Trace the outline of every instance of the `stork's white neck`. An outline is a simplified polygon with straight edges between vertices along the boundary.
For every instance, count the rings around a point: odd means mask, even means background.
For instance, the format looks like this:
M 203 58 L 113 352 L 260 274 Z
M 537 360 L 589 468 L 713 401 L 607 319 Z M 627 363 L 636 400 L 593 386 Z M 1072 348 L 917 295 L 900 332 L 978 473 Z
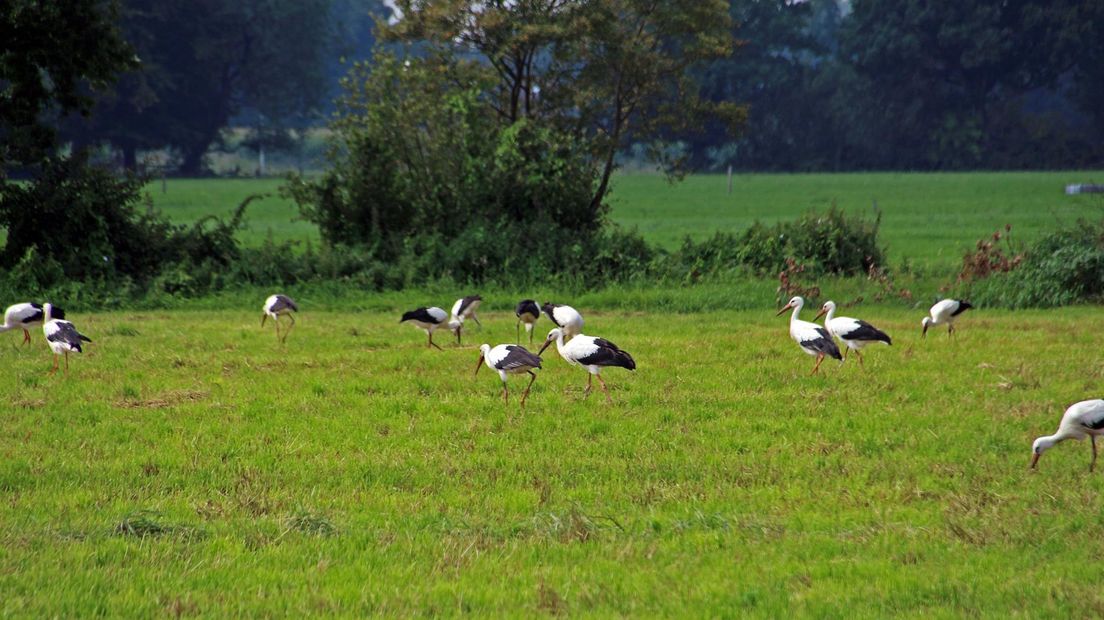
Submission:
M 804 303 L 803 301 L 800 301 L 796 304 L 794 304 L 792 313 L 790 321 L 791 325 L 799 321 L 799 314 L 803 307 Z
M 836 308 L 833 306 L 829 306 L 827 311 L 825 315 L 825 322 L 826 324 L 832 321 L 834 317 L 834 315 Z

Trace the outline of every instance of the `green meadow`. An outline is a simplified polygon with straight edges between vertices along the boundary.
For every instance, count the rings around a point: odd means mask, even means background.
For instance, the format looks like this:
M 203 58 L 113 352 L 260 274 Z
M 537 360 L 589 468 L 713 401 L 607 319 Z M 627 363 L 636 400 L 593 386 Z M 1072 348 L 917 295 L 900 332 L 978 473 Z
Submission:
M 971 311 L 961 318 L 957 341 L 938 331 L 920 339 L 920 312 L 872 306 L 852 310 L 893 335 L 894 346 L 867 349 L 866 366 L 828 361 L 819 376 L 808 376 L 813 363 L 787 337 L 787 319 L 767 310 L 673 315 L 582 309 L 589 333 L 605 336 L 633 354 L 640 368 L 604 372 L 615 402 L 608 407 L 599 391 L 584 399 L 585 374 L 550 351 L 524 411 L 517 407 L 523 379 L 513 378 L 511 403 L 503 406 L 499 378 L 485 369 L 473 378 L 479 343 L 510 342 L 516 331 L 511 313 L 490 310 L 460 348 L 439 336 L 444 351 L 427 349 L 424 336 L 388 312 L 305 306 L 285 345 L 259 326 L 259 298 L 220 309 L 78 314 L 70 318 L 95 341 L 71 361 L 70 374 L 47 376 L 51 358 L 37 333 L 33 347 L 17 348 L 18 333 L 0 339 L 0 389 L 8 403 L 0 436 L 0 614 L 15 617 L 304 616 L 550 615 L 735 617 L 1100 616 L 1104 597 L 1098 593 L 1103 477 L 1088 474 L 1088 443 L 1063 443 L 1045 454 L 1036 473 L 1027 469 L 1033 437 L 1052 433 L 1066 404 L 1100 395 L 1103 358 L 1099 307 L 1040 312 Z
M 872 216 L 875 203 L 882 213 L 881 237 L 892 262 L 943 273 L 952 270 L 977 240 L 1010 223 L 1015 241 L 1025 243 L 1048 231 L 1075 223 L 1078 219 L 1104 217 L 1104 199 L 1099 195 L 1064 195 L 1065 184 L 1101 181 L 1102 172 L 1069 172 L 775 174 L 734 174 L 732 194 L 728 194 L 725 175 L 696 175 L 674 185 L 658 174 L 625 174 L 617 177 L 610 200 L 612 220 L 628 228 L 636 228 L 647 240 L 673 250 L 688 236 L 699 241 L 718 231 L 738 233 L 757 221 L 769 223 L 792 218 L 812 209 L 825 210 L 834 205 L 847 211 Z M 251 194 L 271 194 L 270 198 L 250 204 L 242 239 L 248 244 L 260 244 L 267 238 L 317 243 L 317 228 L 298 218 L 298 210 L 292 202 L 277 196 L 281 179 L 169 179 L 163 193 L 160 181 L 148 187 L 155 206 L 177 222 L 190 222 L 210 214 L 229 216 L 241 200 Z
M 880 285 L 859 277 L 816 282 L 835 301 L 869 300 L 840 310 L 888 331 L 895 345 L 867 349 L 866 364 L 825 362 L 821 374 L 788 337 L 787 316 L 774 316 L 775 281 L 751 279 L 654 288 L 632 285 L 578 292 L 485 290 L 483 321 L 458 347 L 441 331 L 442 352 L 426 348 L 424 334 L 397 321 L 401 311 L 473 293 L 442 288 L 380 293 L 350 290 L 339 282 L 289 288 L 303 309 L 285 345 L 258 323 L 266 290 L 231 290 L 164 309 L 68 313 L 92 341 L 65 374 L 48 375 L 50 354 L 36 329 L 33 346 L 21 347 L 19 332 L 0 335 L 0 499 L 0 615 L 14 617 L 434 616 L 523 617 L 551 615 L 728 617 L 1101 616 L 1104 596 L 1098 593 L 1103 477 L 1088 474 L 1088 443 L 1064 443 L 1044 454 L 1038 471 L 1028 471 L 1032 439 L 1054 431 L 1066 405 L 1100 395 L 1104 369 L 1101 307 L 1085 306 L 1046 311 L 972 310 L 960 318 L 956 340 L 938 328 L 920 339 L 920 319 L 974 241 L 1009 223 L 1018 242 L 1104 212 L 1100 196 L 1064 196 L 1063 185 L 1093 179 L 1093 173 L 736 175 L 731 196 L 723 176 L 696 176 L 676 186 L 653 174 L 618 177 L 610 217 L 663 247 L 831 206 L 869 213 L 876 200 L 892 265 L 916 267 L 914 300 L 872 303 Z M 479 345 L 514 341 L 513 304 L 524 295 L 570 302 L 586 316 L 586 333 L 608 338 L 634 355 L 639 370 L 604 372 L 615 403 L 607 405 L 599 389 L 584 399 L 585 374 L 549 350 L 524 412 L 517 403 L 527 377 L 511 379 L 511 402 L 503 406 L 499 377 L 485 369 L 473 377 Z M 282 180 L 171 180 L 148 187 L 156 207 L 180 223 L 229 213 L 249 193 L 274 194 L 249 206 L 243 242 L 318 241 L 318 234 L 277 191 Z M 542 318 L 535 349 L 551 325 Z

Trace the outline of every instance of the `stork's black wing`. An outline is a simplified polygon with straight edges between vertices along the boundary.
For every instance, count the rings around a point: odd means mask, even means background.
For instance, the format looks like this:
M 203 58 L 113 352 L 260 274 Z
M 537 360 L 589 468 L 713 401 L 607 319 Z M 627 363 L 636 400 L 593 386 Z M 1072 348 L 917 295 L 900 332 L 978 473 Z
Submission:
M 542 362 L 541 358 L 519 345 L 510 345 L 506 347 L 508 354 L 496 363 L 496 368 L 503 370 L 511 370 L 519 368 L 532 367 L 541 368 Z
M 842 355 L 836 343 L 826 329 L 820 327 L 815 330 L 820 337 L 814 339 L 806 340 L 799 342 L 800 346 L 817 351 L 838 360 L 842 360 Z
M 535 317 L 539 316 L 541 311 L 535 300 L 529 299 L 525 299 L 518 303 L 516 307 L 515 314 L 520 317 L 524 314 L 529 314 Z
M 636 366 L 635 362 L 629 353 L 622 350 L 613 343 L 602 338 L 596 338 L 594 342 L 596 346 L 596 350 L 586 356 L 579 359 L 578 362 L 584 365 L 611 366 L 622 367 L 631 370 L 635 370 Z

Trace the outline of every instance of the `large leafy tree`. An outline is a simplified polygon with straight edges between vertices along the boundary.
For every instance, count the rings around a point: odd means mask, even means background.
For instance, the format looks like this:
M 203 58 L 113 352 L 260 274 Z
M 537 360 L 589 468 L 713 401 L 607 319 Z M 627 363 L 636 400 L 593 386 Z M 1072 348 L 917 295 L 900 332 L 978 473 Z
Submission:
M 616 155 L 630 140 L 650 145 L 649 154 L 669 170 L 677 173 L 686 162 L 670 156 L 665 144 L 675 137 L 699 129 L 706 118 L 722 118 L 727 129 L 740 130 L 747 111 L 740 105 L 704 99 L 691 68 L 708 60 L 726 56 L 732 52 L 727 3 L 723 0 L 499 0 L 490 1 L 450 0 L 435 1 L 403 0 L 396 2 L 401 18 L 382 33 L 387 40 L 428 46 L 436 52 L 477 58 L 493 69 L 495 80 L 485 99 L 504 127 L 525 118 L 538 120 L 585 143 L 600 172 L 591 198 L 590 209 L 600 211 L 616 164 Z
M 203 172 L 203 155 L 234 116 L 247 109 L 266 119 L 267 125 L 284 123 L 311 113 L 327 96 L 326 61 L 331 53 L 329 0 L 201 0 L 185 3 L 144 0 L 124 0 L 121 26 L 128 40 L 136 46 L 143 63 L 140 69 L 122 77 L 116 90 L 101 98 L 91 121 L 70 123 L 69 136 L 78 143 L 106 141 L 121 149 L 128 167 L 135 165 L 137 149 L 170 146 L 180 152 L 185 175 Z
M 99 0 L 69 0 L 57 2 L 40 2 L 32 0 L 8 0 L 0 4 L 0 179 L 10 164 L 32 165 L 43 162 L 51 153 L 55 138 L 54 121 L 59 114 L 71 112 L 87 114 L 92 106 L 90 90 L 106 88 L 119 71 L 136 65 L 132 49 L 120 36 L 114 25 L 115 8 L 112 3 Z

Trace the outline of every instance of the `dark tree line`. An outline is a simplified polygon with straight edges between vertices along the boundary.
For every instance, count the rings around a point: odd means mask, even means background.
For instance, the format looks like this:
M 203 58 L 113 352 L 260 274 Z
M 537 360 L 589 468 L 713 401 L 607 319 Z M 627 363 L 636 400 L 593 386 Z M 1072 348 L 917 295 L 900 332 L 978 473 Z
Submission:
M 710 135 L 688 139 L 698 167 L 785 170 L 1030 168 L 1097 166 L 1104 162 L 1104 5 L 1100 0 L 1011 0 L 1003 3 L 978 0 L 812 0 L 797 3 L 786 0 L 732 0 L 734 35 L 743 42 L 737 54 L 702 68 L 711 97 L 750 103 L 749 131 L 738 141 L 722 141 Z
M 670 158 L 686 157 L 695 169 L 795 170 L 1045 168 L 1101 165 L 1104 155 L 1104 0 L 805 0 L 727 0 L 736 47 L 722 59 L 668 66 L 653 64 L 630 46 L 593 50 L 579 67 L 548 67 L 543 52 L 551 44 L 567 46 L 555 20 L 541 13 L 545 4 L 520 2 L 515 22 L 488 23 L 478 32 L 465 33 L 458 21 L 474 3 L 440 0 L 406 3 L 408 18 L 395 26 L 408 38 L 456 31 L 501 77 L 501 114 L 514 121 L 538 112 L 534 73 L 579 84 L 575 106 L 582 126 L 595 114 L 635 114 L 644 119 L 625 135 L 594 134 L 612 145 L 627 139 L 648 148 L 657 134 L 646 126 L 651 118 L 664 127 L 663 142 L 680 141 L 686 149 L 664 152 Z M 229 125 L 250 127 L 249 145 L 289 146 L 289 129 L 324 125 L 351 61 L 368 59 L 376 37 L 373 20 L 389 13 L 380 0 L 200 0 L 188 3 L 121 0 L 101 18 L 115 23 L 133 52 L 128 69 L 110 89 L 101 79 L 94 108 L 81 104 L 61 125 L 63 138 L 77 146 L 110 145 L 129 169 L 137 165 L 140 150 L 169 148 L 183 174 L 203 174 L 205 155 Z M 678 106 L 643 110 L 616 88 L 654 73 L 688 70 L 708 101 L 750 111 L 745 133 L 733 140 L 718 118 L 701 127 L 678 126 Z M 108 52 L 90 48 L 91 40 L 67 40 L 64 32 L 40 32 L 31 19 L 18 30 L 0 34 L 13 51 L 26 38 L 52 41 L 53 53 L 80 60 Z M 594 34 L 617 23 L 618 1 L 565 3 L 585 11 Z M 35 99 L 8 89 L 0 114 L 24 114 Z M 675 6 L 670 16 L 694 23 L 696 6 L 654 2 L 656 12 Z M 66 3 L 33 4 L 43 17 L 66 8 Z M 91 19 L 74 3 L 66 20 Z M 26 135 L 3 140 L 6 148 L 30 138 Z M 72 94 L 83 98 L 92 91 L 78 85 Z M 543 92 L 546 99 L 568 91 L 554 88 Z

